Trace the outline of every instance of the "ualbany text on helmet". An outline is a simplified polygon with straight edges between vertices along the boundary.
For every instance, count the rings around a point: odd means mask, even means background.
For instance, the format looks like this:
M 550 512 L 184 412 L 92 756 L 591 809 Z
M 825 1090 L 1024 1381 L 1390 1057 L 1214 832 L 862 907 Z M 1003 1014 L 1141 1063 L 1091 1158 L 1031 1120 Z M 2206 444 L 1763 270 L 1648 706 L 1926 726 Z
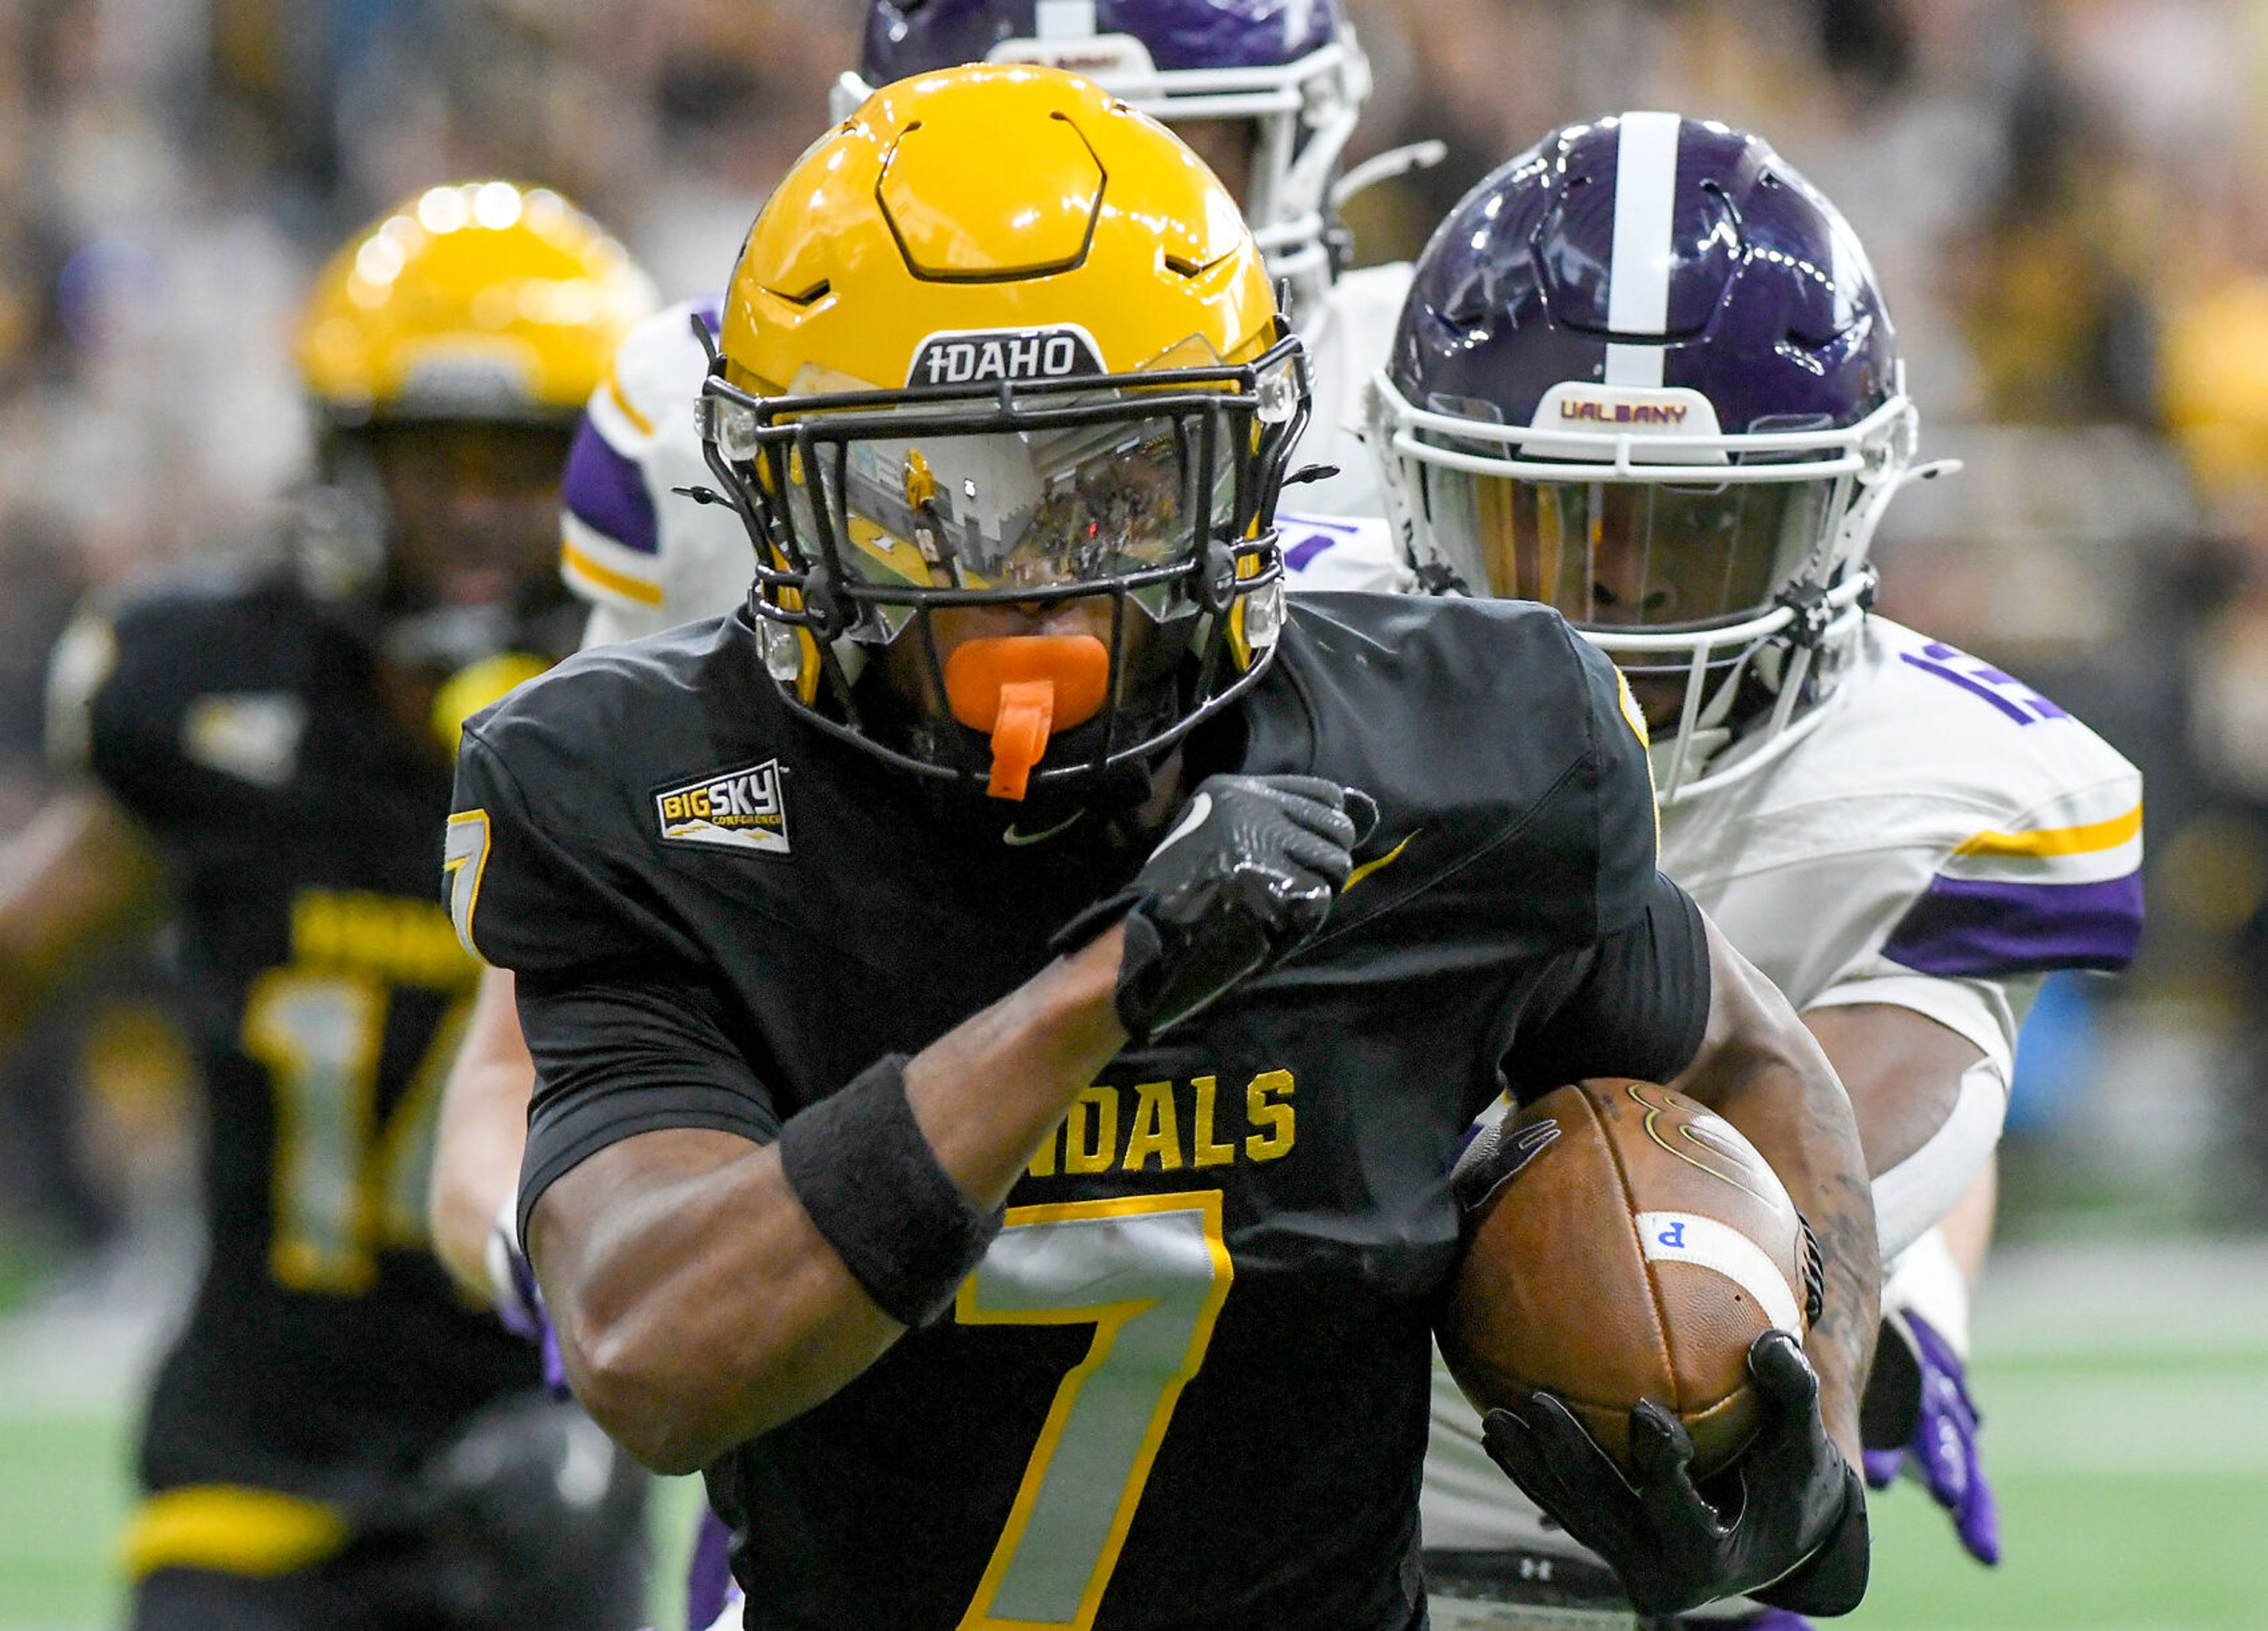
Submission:
M 1561 417 L 1566 420 L 1645 424 L 1680 424 L 1687 418 L 1688 405 L 1678 403 L 1661 404 L 1620 402 L 1612 403 L 1565 397 L 1559 404 Z

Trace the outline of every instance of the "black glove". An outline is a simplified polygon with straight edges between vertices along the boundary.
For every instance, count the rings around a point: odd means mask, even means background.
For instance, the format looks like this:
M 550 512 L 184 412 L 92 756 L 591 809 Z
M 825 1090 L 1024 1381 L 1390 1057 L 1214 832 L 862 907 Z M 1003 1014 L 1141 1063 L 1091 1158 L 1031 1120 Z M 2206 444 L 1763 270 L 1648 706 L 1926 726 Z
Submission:
M 1672 1414 L 1649 1400 L 1632 1410 L 1630 1425 L 1632 1476 L 1626 1476 L 1556 1397 L 1539 1391 L 1522 1411 L 1491 1410 L 1483 1426 L 1491 1458 L 1545 1511 L 1612 1566 L 1641 1614 L 1674 1615 L 1723 1597 L 1742 1594 L 1796 1613 L 1832 1616 L 1855 1609 L 1866 1591 L 1870 1549 L 1863 1486 L 1822 1427 L 1816 1376 L 1794 1337 L 1771 1330 L 1753 1343 L 1748 1360 L 1764 1416 L 1757 1439 L 1734 1465 L 1697 1489 L 1690 1475 L 1692 1442 Z
M 1135 1044 L 1144 1044 L 1198 1012 L 1242 980 L 1274 963 L 1320 928 L 1352 866 L 1351 852 L 1377 816 L 1368 795 L 1312 776 L 1207 777 L 1131 883 L 1085 911 L 1054 938 L 1058 954 L 1074 950 L 1123 918 L 1126 940 L 1115 995 L 1117 1013 Z

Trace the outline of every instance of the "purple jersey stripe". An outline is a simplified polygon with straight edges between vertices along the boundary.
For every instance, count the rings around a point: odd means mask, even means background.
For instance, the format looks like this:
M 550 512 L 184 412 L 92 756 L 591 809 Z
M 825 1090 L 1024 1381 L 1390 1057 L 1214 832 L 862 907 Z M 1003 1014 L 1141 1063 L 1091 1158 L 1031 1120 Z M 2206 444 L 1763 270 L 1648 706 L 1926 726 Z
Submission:
M 1941 977 L 1999 978 L 2062 969 L 2117 970 L 2132 960 L 2144 914 L 2141 875 L 2138 872 L 2116 879 L 2084 883 L 2033 883 L 1937 878 L 1896 926 L 1883 951 L 1887 958 L 1924 973 Z
M 637 464 L 613 448 L 586 417 L 578 430 L 561 489 L 563 504 L 578 519 L 626 549 L 648 556 L 658 555 L 658 526 L 653 502 Z
M 1340 541 L 1327 534 L 1314 534 L 1286 548 L 1284 552 L 1285 564 L 1292 572 L 1303 571 L 1314 557 Z
M 1900 654 L 1906 663 L 1951 683 L 1983 699 L 2021 726 L 2039 722 L 2036 717 L 2011 699 L 2001 696 L 1980 682 L 1949 668 L 1908 653 Z

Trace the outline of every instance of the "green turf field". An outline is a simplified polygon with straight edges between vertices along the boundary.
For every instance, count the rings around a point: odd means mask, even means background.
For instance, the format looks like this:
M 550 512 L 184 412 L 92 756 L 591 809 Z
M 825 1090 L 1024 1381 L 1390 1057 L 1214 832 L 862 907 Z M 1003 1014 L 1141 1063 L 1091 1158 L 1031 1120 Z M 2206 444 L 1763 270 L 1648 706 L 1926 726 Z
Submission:
M 1875 1586 L 1852 1631 L 2260 1631 L 2268 1618 L 2268 1381 L 2267 1299 L 2268 1248 L 2232 1283 L 2213 1258 L 2119 1256 L 2106 1273 L 2058 1256 L 2020 1270 L 1984 1333 L 1977 1391 L 1989 1415 L 1988 1461 L 2001 1502 L 2008 1561 L 1996 1572 L 1977 1568 L 1956 1550 L 1949 1528 L 1918 1489 L 1903 1486 L 1877 1501 Z M 92 1631 L 114 1623 L 117 1589 L 107 1568 L 124 1502 L 125 1429 L 116 1409 L 35 1406 L 41 1389 L 11 1388 L 0 1370 L 0 1631 Z M 661 1550 L 678 1558 L 694 1486 L 682 1480 L 664 1489 Z M 662 1627 L 676 1627 L 674 1563 L 656 1597 Z
M 1980 1365 L 1977 1392 L 1988 1415 L 1987 1465 L 2001 1504 L 2007 1560 L 1998 1570 L 1977 1568 L 1955 1546 L 1949 1525 L 1917 1487 L 1901 1485 L 1874 1503 L 1878 1543 L 1874 1583 L 1866 1607 L 1847 1624 L 1870 1631 L 1931 1631 L 1937 1627 L 2123 1631 L 2268 1626 L 2268 1544 L 2257 1515 L 2268 1508 L 2268 1354 L 2127 1353 L 2114 1358 L 2076 1354 Z

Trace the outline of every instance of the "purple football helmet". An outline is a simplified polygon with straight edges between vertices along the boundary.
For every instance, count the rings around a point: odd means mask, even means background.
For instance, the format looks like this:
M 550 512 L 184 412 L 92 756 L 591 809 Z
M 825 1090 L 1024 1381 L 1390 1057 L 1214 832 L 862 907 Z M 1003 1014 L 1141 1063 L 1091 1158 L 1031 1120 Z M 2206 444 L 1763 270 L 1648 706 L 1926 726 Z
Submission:
M 1432 587 L 1549 601 L 1635 679 L 1665 739 L 1656 755 L 1665 803 L 1721 786 L 1776 757 L 1819 721 L 1817 708 L 1859 631 L 1874 578 L 1867 552 L 1888 500 L 1912 477 L 1917 428 L 1882 297 L 1859 242 L 1833 206 L 1756 136 L 1667 113 L 1632 113 L 1562 128 L 1481 182 L 1438 230 L 1417 265 L 1388 362 L 1370 389 L 1367 435 L 1385 477 L 1390 514 L 1419 577 Z
M 1369 68 L 1337 0 L 877 0 L 869 10 L 859 70 L 839 79 L 832 96 L 835 117 L 845 118 L 877 87 L 912 75 L 973 62 L 1035 62 L 1079 73 L 1139 110 L 1168 122 L 1249 119 L 1257 135 L 1244 211 L 1273 274 L 1308 291 L 1327 285 L 1333 270 L 1327 242 L 1332 188 L 1341 156 L 1370 90 Z

